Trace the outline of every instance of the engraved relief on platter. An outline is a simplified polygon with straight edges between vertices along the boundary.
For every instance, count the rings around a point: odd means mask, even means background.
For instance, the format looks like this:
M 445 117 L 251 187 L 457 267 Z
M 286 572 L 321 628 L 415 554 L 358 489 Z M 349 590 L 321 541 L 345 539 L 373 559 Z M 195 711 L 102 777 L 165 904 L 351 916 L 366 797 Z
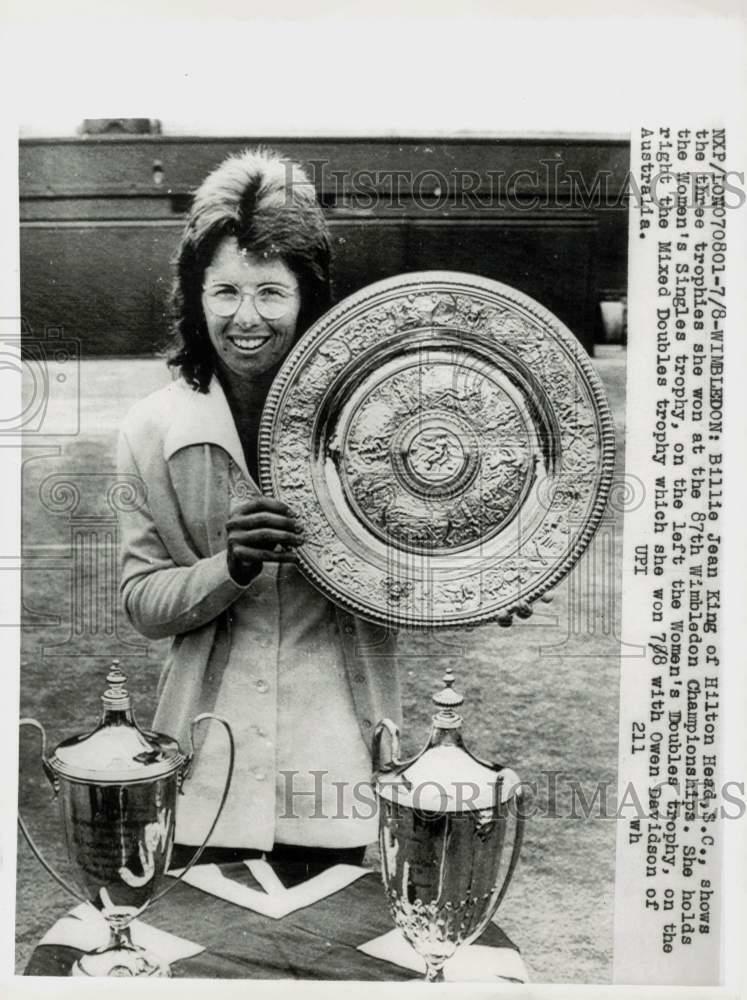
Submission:
M 528 428 L 511 396 L 487 378 L 446 362 L 400 369 L 371 390 L 358 407 L 346 429 L 340 473 L 346 498 L 368 528 L 387 543 L 430 550 L 454 549 L 483 540 L 499 530 L 519 504 L 533 469 Z
M 524 599 L 563 567 L 566 573 L 590 537 L 588 520 L 599 517 L 601 493 L 607 495 L 611 466 L 611 430 L 598 383 L 565 329 L 538 305 L 512 289 L 505 295 L 481 289 L 496 283 L 457 275 L 435 276 L 454 280 L 456 290 L 404 288 L 407 275 L 353 295 L 319 322 L 316 337 L 300 345 L 283 386 L 271 437 L 273 489 L 299 512 L 308 528 L 301 560 L 318 584 L 349 603 L 351 609 L 383 620 L 388 607 L 396 620 L 443 623 L 481 620 Z

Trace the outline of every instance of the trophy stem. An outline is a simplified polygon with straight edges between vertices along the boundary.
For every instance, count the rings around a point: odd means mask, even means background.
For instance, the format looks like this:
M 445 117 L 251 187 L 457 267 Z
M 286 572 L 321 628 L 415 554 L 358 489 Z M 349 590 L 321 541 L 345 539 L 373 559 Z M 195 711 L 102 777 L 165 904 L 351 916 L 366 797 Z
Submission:
M 437 962 L 426 960 L 426 969 L 425 982 L 445 982 L 445 978 L 443 968 L 443 961 Z
M 110 938 L 107 950 L 111 949 L 136 950 L 136 947 L 132 941 L 129 923 L 124 925 L 109 923 Z
M 106 921 L 109 925 L 110 937 L 107 945 L 83 956 L 76 962 L 71 970 L 71 976 L 112 977 L 171 977 L 169 965 L 153 953 L 133 943 L 131 936 L 129 922 L 124 925 L 117 920 L 111 918 Z

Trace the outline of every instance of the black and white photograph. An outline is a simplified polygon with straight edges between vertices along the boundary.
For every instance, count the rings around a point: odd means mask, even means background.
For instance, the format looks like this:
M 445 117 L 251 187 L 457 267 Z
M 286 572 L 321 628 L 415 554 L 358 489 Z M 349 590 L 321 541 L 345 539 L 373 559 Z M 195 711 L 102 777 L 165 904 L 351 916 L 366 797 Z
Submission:
M 303 48 L 301 20 L 206 24 L 198 47 L 267 41 L 242 95 L 232 72 L 167 74 L 175 92 L 129 101 L 29 101 L 15 124 L 18 307 L 0 318 L 5 371 L 20 382 L 21 402 L 4 408 L 2 450 L 16 453 L 19 493 L 17 698 L 6 726 L 18 755 L 13 870 L 13 976 L 316 982 L 723 986 L 724 859 L 745 811 L 739 768 L 727 763 L 722 722 L 730 692 L 722 630 L 722 565 L 734 557 L 722 519 L 728 326 L 738 307 L 732 261 L 745 194 L 738 157 L 743 137 L 700 107 L 642 117 L 611 100 L 609 112 L 535 107 L 523 126 L 516 108 L 471 114 L 468 81 L 422 118 L 370 102 L 368 116 L 320 91 L 317 111 L 287 57 Z M 143 38 L 143 56 L 159 52 L 157 35 Z M 590 55 L 590 70 L 605 66 L 603 48 Z M 337 66 L 341 94 L 352 55 Z M 283 77 L 267 78 L 275 56 Z

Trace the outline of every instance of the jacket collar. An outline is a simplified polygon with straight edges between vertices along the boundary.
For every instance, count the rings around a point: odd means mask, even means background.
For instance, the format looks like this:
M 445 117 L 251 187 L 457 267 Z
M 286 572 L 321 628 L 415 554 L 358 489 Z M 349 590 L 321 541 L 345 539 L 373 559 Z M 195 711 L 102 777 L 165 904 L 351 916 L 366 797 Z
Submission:
M 220 382 L 214 375 L 206 393 L 195 391 L 181 379 L 172 384 L 168 399 L 169 413 L 169 427 L 164 439 L 164 457 L 167 462 L 180 449 L 194 445 L 207 443 L 220 446 L 228 453 L 245 476 L 250 479 L 243 451 L 231 410 Z

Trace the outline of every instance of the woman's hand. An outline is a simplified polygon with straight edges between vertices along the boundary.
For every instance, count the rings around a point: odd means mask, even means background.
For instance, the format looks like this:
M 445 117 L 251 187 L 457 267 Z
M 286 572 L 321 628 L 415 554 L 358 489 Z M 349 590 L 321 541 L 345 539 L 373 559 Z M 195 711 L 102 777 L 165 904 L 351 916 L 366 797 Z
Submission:
M 526 619 L 532 616 L 534 609 L 533 605 L 527 601 L 523 601 L 499 615 L 496 620 L 499 625 L 505 627 L 510 627 L 513 623 L 514 619 L 514 615 L 521 619 Z M 554 591 L 550 590 L 540 596 L 539 600 L 544 603 L 551 603 L 554 598 Z
M 293 562 L 296 558 L 294 549 L 304 542 L 303 528 L 285 503 L 268 497 L 255 496 L 241 502 L 232 509 L 227 525 L 227 557 L 229 573 L 234 580 L 241 585 L 247 585 L 261 572 L 263 562 Z

